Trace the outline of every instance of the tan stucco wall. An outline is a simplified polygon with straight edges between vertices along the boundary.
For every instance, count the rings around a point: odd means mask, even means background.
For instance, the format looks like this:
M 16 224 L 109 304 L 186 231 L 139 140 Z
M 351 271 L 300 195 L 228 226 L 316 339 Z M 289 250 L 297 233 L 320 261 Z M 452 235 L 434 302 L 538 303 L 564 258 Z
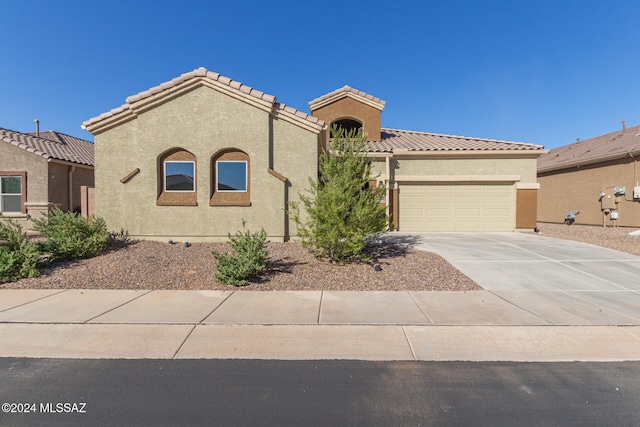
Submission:
M 603 218 L 599 193 L 609 187 L 626 187 L 626 196 L 620 196 L 618 206 L 619 217 L 618 225 L 625 227 L 640 227 L 640 202 L 633 201 L 634 173 L 634 163 L 636 170 L 636 179 L 640 179 L 640 165 L 635 164 L 634 159 L 626 158 L 600 164 L 596 166 L 592 165 L 572 168 L 561 171 L 540 174 L 538 178 L 540 185 L 538 208 L 538 220 L 544 222 L 564 223 L 565 215 L 569 210 L 580 210 L 574 223 L 580 224 L 603 225 Z M 611 224 L 607 215 L 607 225 Z
M 285 189 L 290 200 L 296 200 L 298 192 L 307 187 L 307 178 L 317 176 L 317 135 L 283 120 L 273 120 L 268 112 L 207 87 L 199 87 L 143 113 L 133 120 L 95 136 L 96 174 L 96 213 L 105 219 L 110 230 L 127 229 L 131 235 L 146 239 L 204 241 L 227 240 L 227 233 L 241 230 L 243 218 L 249 230 L 258 230 L 263 226 L 272 240 L 283 240 L 288 227 L 293 235 L 295 228 L 285 222 Z M 230 148 L 241 150 L 250 156 L 250 180 L 251 207 L 221 206 L 209 206 L 212 186 L 211 159 L 218 151 Z M 157 206 L 159 155 L 178 146 L 196 156 L 197 206 Z M 141 172 L 124 185 L 119 181 L 137 167 Z M 268 173 L 269 166 L 287 178 L 289 183 L 284 183 Z
M 475 175 L 500 176 L 520 176 L 520 183 L 536 183 L 536 158 L 481 158 L 469 157 L 467 158 L 432 158 L 428 159 L 412 158 L 397 158 L 392 166 L 392 171 L 396 176 L 421 175 L 441 176 L 462 175 L 470 176 Z
M 2 142 L 0 145 L 0 171 L 27 171 L 27 198 L 28 202 L 48 202 L 47 181 L 47 160 L 21 149 Z
M 329 126 L 334 120 L 344 118 L 355 119 L 363 123 L 363 130 L 367 136 L 367 140 L 374 141 L 380 141 L 381 114 L 380 110 L 348 97 L 345 97 L 325 106 L 311 111 L 312 115 L 324 121 Z
M 0 171 L 10 171 L 14 172 L 27 171 L 27 193 L 26 202 L 46 204 L 48 200 L 47 181 L 47 160 L 21 149 L 2 142 L 0 145 Z M 13 216 L 13 219 L 20 223 L 25 228 L 30 228 L 31 225 L 24 215 Z M 34 212 L 28 210 L 26 214 L 33 214 Z

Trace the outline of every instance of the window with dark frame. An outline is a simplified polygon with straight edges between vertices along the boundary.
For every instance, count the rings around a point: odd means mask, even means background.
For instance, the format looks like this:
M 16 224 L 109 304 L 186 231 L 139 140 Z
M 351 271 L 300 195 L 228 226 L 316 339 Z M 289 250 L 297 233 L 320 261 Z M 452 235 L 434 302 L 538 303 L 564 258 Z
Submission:
M 0 213 L 23 213 L 22 202 L 23 192 L 22 194 L 23 185 L 21 176 L 0 176 Z

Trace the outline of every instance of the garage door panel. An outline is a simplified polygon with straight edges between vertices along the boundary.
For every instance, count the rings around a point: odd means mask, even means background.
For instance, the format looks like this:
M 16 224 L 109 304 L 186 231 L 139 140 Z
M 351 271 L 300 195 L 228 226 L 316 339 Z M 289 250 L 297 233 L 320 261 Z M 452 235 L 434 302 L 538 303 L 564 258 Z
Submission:
M 515 210 L 515 198 L 512 184 L 435 184 L 401 184 L 399 191 L 399 215 L 401 231 L 513 231 Z

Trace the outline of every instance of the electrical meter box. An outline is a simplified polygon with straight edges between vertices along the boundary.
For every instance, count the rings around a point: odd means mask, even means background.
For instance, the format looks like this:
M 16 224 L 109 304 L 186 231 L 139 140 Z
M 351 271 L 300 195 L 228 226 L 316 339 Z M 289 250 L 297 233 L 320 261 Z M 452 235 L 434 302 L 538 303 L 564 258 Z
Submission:
M 615 196 L 611 188 L 604 191 L 605 194 L 600 198 L 601 204 L 601 210 L 610 209 L 608 210 L 615 209 L 616 209 Z
M 636 186 L 635 188 L 634 186 L 633 197 L 635 199 L 640 199 L 640 186 Z

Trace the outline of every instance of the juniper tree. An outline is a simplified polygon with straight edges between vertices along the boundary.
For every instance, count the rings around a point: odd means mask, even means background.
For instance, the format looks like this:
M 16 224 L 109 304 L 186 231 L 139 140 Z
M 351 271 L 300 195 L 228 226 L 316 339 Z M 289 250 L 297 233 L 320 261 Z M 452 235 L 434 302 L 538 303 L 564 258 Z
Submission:
M 327 149 L 322 152 L 319 159 L 319 179 L 309 178 L 309 188 L 304 194 L 300 194 L 300 202 L 291 204 L 290 214 L 296 224 L 298 235 L 304 247 L 317 256 L 339 263 L 366 259 L 364 250 L 368 241 L 387 229 L 388 219 L 384 208 L 379 205 L 386 192 L 386 185 L 369 186 L 370 181 L 376 178 L 372 174 L 372 159 L 366 156 L 366 139 L 362 131 L 346 131 L 341 128 L 333 127 L 331 131 L 333 138 Z M 306 216 L 300 214 L 301 207 L 306 211 Z

